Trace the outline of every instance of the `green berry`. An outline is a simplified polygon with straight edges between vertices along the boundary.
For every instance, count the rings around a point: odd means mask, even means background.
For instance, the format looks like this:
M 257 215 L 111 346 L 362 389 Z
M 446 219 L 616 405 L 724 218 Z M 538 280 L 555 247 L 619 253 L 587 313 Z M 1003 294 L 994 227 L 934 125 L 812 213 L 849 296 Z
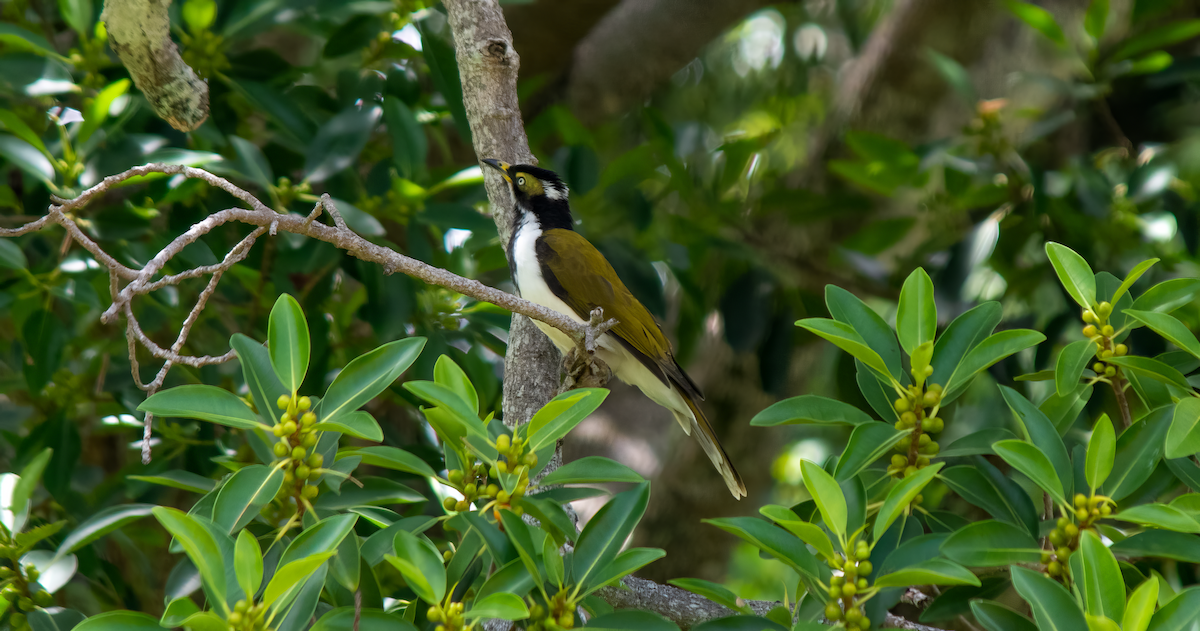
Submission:
M 843 613 L 840 607 L 835 603 L 829 603 L 825 610 L 825 618 L 832 622 L 839 620 L 842 618 Z
M 292 449 L 291 456 L 293 459 L 300 460 L 304 459 L 306 455 L 306 450 L 303 446 L 298 446 Z
M 901 468 L 907 466 L 908 462 L 907 457 L 900 454 L 896 454 L 892 456 L 891 462 L 894 467 Z
M 310 427 L 315 424 L 317 419 L 315 414 L 312 412 L 305 412 L 301 418 L 301 425 L 306 428 Z
M 286 443 L 281 441 L 281 442 L 274 443 L 273 451 L 276 456 L 281 458 L 286 456 L 288 454 L 289 448 Z
M 284 435 L 283 426 L 282 424 L 277 424 L 273 426 L 272 431 L 273 435 L 277 437 L 281 437 Z
M 909 411 L 911 407 L 910 401 L 906 398 L 899 398 L 894 401 L 893 406 L 896 411 L 901 413 Z
M 872 573 L 873 568 L 872 564 L 868 561 L 861 561 L 858 566 L 858 573 L 862 576 L 868 576 Z
M 1074 524 L 1068 524 L 1064 531 L 1067 538 L 1072 539 L 1079 535 L 1080 532 L 1078 527 Z
M 461 483 L 464 478 L 464 474 L 463 471 L 456 469 L 448 471 L 448 478 L 451 483 L 456 484 Z
M 842 593 L 841 587 L 837 586 L 831 586 L 828 590 L 828 594 L 831 599 L 837 599 L 841 597 Z
M 841 588 L 845 597 L 853 597 L 857 592 L 857 588 L 855 584 L 849 582 Z
M 311 407 L 311 399 L 307 396 L 302 396 L 298 401 L 298 409 L 303 412 L 309 410 Z
M 457 501 L 452 497 L 445 497 L 442 504 L 445 510 L 450 511 L 454 511 Z
M 295 422 L 288 420 L 283 425 L 283 433 L 286 435 L 290 435 L 296 433 L 297 426 Z
M 1098 332 L 1097 328 L 1093 325 L 1090 324 L 1082 328 L 1082 332 L 1085 337 L 1090 338 L 1095 337 Z
M 921 434 L 918 440 L 918 447 L 922 447 L 930 443 L 931 437 L 927 434 Z
M 931 407 L 938 404 L 941 399 L 940 393 L 932 391 L 926 391 L 922 399 L 925 407 Z
M 1052 530 L 1048 537 L 1050 543 L 1056 547 L 1062 545 L 1064 542 L 1064 536 L 1062 531 L 1056 529 Z
M 286 409 L 290 404 L 290 397 L 285 394 L 278 396 L 276 403 L 279 409 Z
M 849 623 L 855 623 L 861 620 L 862 614 L 860 609 L 856 607 L 850 607 L 845 613 L 845 620 Z
M 319 468 L 323 465 L 324 459 L 323 455 L 314 453 L 309 457 L 307 462 L 311 468 Z
M 1105 325 L 1100 329 L 1103 336 L 1110 337 L 1115 334 L 1115 328 L 1111 325 Z
M 1098 313 L 1101 318 L 1105 318 L 1112 313 L 1112 306 L 1109 302 L 1105 301 L 1099 304 L 1097 310 Z
M 1047 565 L 1047 571 L 1051 577 L 1056 577 L 1062 575 L 1062 564 L 1058 561 L 1053 561 Z
M 1128 347 L 1124 344 L 1116 344 L 1114 351 L 1116 356 L 1125 356 L 1128 352 Z
M 498 485 L 494 484 L 489 484 L 485 489 L 487 497 L 495 497 L 499 491 Z
M 1116 372 L 1116 368 L 1112 366 L 1107 366 L 1103 374 L 1107 377 L 1111 377 L 1115 376 Z
M 1064 560 L 1071 555 L 1071 549 L 1065 546 L 1061 546 L 1055 549 L 1055 554 L 1059 560 Z
M 311 432 L 305 435 L 301 442 L 302 446 L 308 448 L 312 448 L 317 444 L 318 440 L 317 433 Z
M 1077 508 L 1081 508 L 1087 506 L 1088 497 L 1083 494 L 1079 493 L 1074 496 L 1074 506 Z
M 436 623 L 440 622 L 444 619 L 442 611 L 440 607 L 435 606 L 431 606 L 427 611 L 427 619 L 431 622 Z
M 456 503 L 455 510 L 457 512 L 464 512 L 470 509 L 470 503 L 465 500 L 460 500 Z
M 227 621 L 232 627 L 236 627 L 241 625 L 243 621 L 243 614 L 235 611 L 228 614 Z
M 307 479 L 311 470 L 307 465 L 302 464 L 295 469 L 295 474 L 298 479 Z
M 500 451 L 507 451 L 511 446 L 511 439 L 509 435 L 503 434 L 501 436 L 497 437 L 496 442 L 497 449 Z

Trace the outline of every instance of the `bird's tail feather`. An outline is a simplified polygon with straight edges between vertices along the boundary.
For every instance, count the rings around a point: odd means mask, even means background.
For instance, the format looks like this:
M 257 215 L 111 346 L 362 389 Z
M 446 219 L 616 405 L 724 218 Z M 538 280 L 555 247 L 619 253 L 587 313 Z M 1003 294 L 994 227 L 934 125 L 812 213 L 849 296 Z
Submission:
M 690 426 L 698 431 L 690 432 L 699 442 L 715 467 L 720 473 L 734 497 L 740 499 L 748 494 L 744 483 L 734 467 L 729 457 L 721 445 L 712 427 L 700 409 L 686 394 L 680 393 L 681 398 L 685 401 L 692 414 L 689 420 L 680 411 L 674 411 L 677 419 L 685 427 Z

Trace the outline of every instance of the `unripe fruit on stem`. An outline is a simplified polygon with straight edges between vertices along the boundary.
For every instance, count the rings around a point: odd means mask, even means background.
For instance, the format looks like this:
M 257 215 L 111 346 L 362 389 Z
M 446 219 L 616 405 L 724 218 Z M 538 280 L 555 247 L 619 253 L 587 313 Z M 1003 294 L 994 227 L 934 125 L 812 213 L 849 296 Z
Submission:
M 324 459 L 323 455 L 319 454 L 314 454 L 309 457 L 308 462 L 309 466 L 313 468 L 320 468 L 323 464 Z
M 289 420 L 283 424 L 283 431 L 285 435 L 290 435 L 296 432 L 297 427 L 294 421 Z
M 857 607 L 853 607 L 848 609 L 845 613 L 845 618 L 847 622 L 852 623 L 860 621 L 862 616 L 861 609 L 860 611 Z
M 1062 565 L 1057 561 L 1053 561 L 1047 565 L 1047 571 L 1051 577 L 1056 577 L 1062 574 Z
M 911 476 L 917 472 L 917 468 L 910 465 L 904 469 L 903 473 L 904 477 Z
M 1055 553 L 1059 560 L 1063 560 L 1070 556 L 1071 552 L 1070 548 L 1065 546 L 1061 546 L 1056 549 Z
M 302 464 L 296 468 L 295 473 L 296 477 L 300 479 L 307 479 L 308 476 L 311 470 L 307 465 Z
M 304 459 L 306 452 L 305 447 L 298 446 L 292 449 L 291 455 L 293 459 L 300 460 Z
M 319 493 L 319 488 L 315 485 L 308 485 L 303 488 L 302 494 L 305 498 L 312 499 L 316 497 Z
M 1085 337 L 1090 338 L 1095 337 L 1098 333 L 1097 328 L 1093 325 L 1090 324 L 1082 328 L 1082 332 Z
M 501 451 L 505 451 L 509 449 L 511 445 L 511 438 L 507 435 L 501 435 L 496 439 L 496 443 L 497 449 Z
M 288 445 L 283 442 L 276 442 L 273 448 L 273 451 L 276 456 L 281 458 L 287 455 L 289 451 Z
M 1073 499 L 1075 507 L 1078 508 L 1086 506 L 1088 499 L 1086 495 L 1080 493 L 1075 495 Z
M 315 424 L 317 419 L 315 414 L 311 412 L 306 412 L 301 418 L 301 425 L 306 428 L 310 427 Z
M 446 497 L 443 501 L 443 506 L 445 510 L 450 511 L 454 511 L 457 501 L 452 497 Z
M 1124 356 L 1128 353 L 1128 349 L 1127 345 L 1123 344 L 1117 344 L 1114 350 L 1114 354 L 1119 357 Z
M 833 599 L 837 599 L 841 597 L 842 593 L 841 587 L 837 586 L 831 586 L 828 590 L 829 597 Z
M 921 434 L 918 440 L 918 446 L 924 446 L 930 443 L 931 439 L 932 440 L 928 434 Z
M 1095 362 L 1092 367 L 1093 371 L 1097 373 L 1104 373 L 1106 365 L 1100 362 Z
M 941 400 L 941 396 L 938 392 L 927 391 L 923 396 L 923 402 L 926 407 L 931 407 L 938 404 Z
M 907 457 L 903 455 L 899 454 L 894 454 L 891 460 L 892 465 L 896 467 L 902 467 L 907 466 L 908 462 Z
M 1104 325 L 1101 329 L 1101 334 L 1107 337 L 1110 337 L 1114 335 L 1115 331 L 1114 327 L 1110 325 Z
M 435 606 L 431 606 L 427 611 L 427 619 L 431 622 L 437 623 L 443 620 L 442 612 L 440 608 Z
M 1112 313 L 1112 306 L 1109 302 L 1105 301 L 1099 304 L 1097 310 L 1098 313 L 1101 318 L 1105 318 Z
M 857 592 L 857 586 L 851 583 L 848 583 L 842 587 L 843 595 L 847 597 L 853 597 Z
M 463 471 L 455 469 L 448 472 L 448 477 L 449 481 L 455 484 L 461 483 L 464 477 Z
M 1116 368 L 1112 366 L 1107 366 L 1104 373 L 1106 377 L 1111 377 L 1115 376 L 1116 372 Z
M 1111 358 L 1114 354 L 1112 350 L 1108 349 L 1105 349 L 1100 352 L 1100 359 L 1107 359 Z
M 863 561 L 859 563 L 858 569 L 858 573 L 862 576 L 869 576 L 873 569 L 872 564 L 868 561 Z
M 1075 513 L 1078 520 L 1083 521 L 1087 520 L 1090 515 L 1089 511 L 1085 508 L 1078 508 Z
M 899 398 L 894 401 L 893 406 L 896 411 L 901 413 L 909 411 L 911 407 L 909 400 L 905 398 Z
M 277 437 L 283 437 L 284 433 L 282 424 L 276 424 L 272 429 L 273 435 Z
M 278 397 L 276 402 L 278 409 L 286 409 L 290 404 L 290 399 L 289 395 L 283 394 Z
M 836 603 L 829 603 L 825 610 L 825 618 L 831 622 L 839 620 L 842 618 L 842 611 Z
M 457 512 L 464 512 L 470 509 L 470 503 L 465 500 L 460 500 L 456 503 L 455 510 Z
M 307 448 L 312 448 L 317 444 L 318 440 L 316 433 L 307 433 L 301 442 L 302 445 Z
M 1073 538 L 1079 535 L 1079 528 L 1074 524 L 1068 524 L 1064 531 L 1065 535 L 1069 538 Z
M 298 407 L 300 411 L 308 411 L 311 407 L 311 400 L 309 396 L 304 396 L 299 398 L 298 402 Z

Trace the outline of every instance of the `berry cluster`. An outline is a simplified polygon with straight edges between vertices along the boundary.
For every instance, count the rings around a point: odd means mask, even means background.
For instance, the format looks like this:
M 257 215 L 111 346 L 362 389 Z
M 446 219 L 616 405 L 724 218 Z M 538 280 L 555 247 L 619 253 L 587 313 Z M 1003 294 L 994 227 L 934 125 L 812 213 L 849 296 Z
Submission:
M 460 602 L 450 602 L 444 607 L 436 604 L 427 609 L 427 619 L 436 624 L 435 631 L 469 631 L 474 628 L 474 624 L 467 624 L 462 614 L 464 605 Z
M 0 590 L 0 595 L 8 604 L 6 608 L 10 611 L 9 618 L 9 625 L 13 631 L 28 631 L 30 627 L 25 616 L 37 607 L 47 607 L 53 603 L 53 596 L 43 589 L 32 592 L 30 588 L 35 584 L 39 576 L 39 571 L 30 563 L 21 568 L 24 572 L 7 567 L 0 567 L 0 581 L 4 585 Z
M 574 608 L 566 591 L 560 591 L 550 598 L 550 602 L 545 606 L 539 603 L 533 604 L 530 608 L 530 623 L 526 626 L 527 631 L 555 631 L 574 628 L 575 622 Z
M 309 500 L 314 499 L 319 493 L 316 481 L 324 471 L 320 468 L 324 465 L 323 455 L 314 452 L 319 439 L 318 432 L 313 428 L 317 421 L 316 414 L 309 410 L 312 404 L 309 397 L 293 398 L 282 394 L 277 401 L 278 407 L 285 411 L 280 420 L 273 428 L 273 434 L 280 439 L 274 446 L 274 454 L 279 458 L 289 460 L 284 475 L 284 484 L 280 491 L 281 497 L 294 494 Z M 309 450 L 314 450 L 310 455 Z
M 830 600 L 825 610 L 825 618 L 832 622 L 844 620 L 846 628 L 851 631 L 870 629 L 871 621 L 864 615 L 861 604 L 855 601 L 869 586 L 867 578 L 873 569 L 869 559 L 870 547 L 864 539 L 856 542 L 852 539 L 845 556 L 837 554 L 828 560 L 829 567 L 835 571 L 841 571 L 843 575 L 831 577 L 828 593 Z
M 256 604 L 243 599 L 238 601 L 227 617 L 228 631 L 267 631 L 266 618 L 267 607 L 261 602 Z
M 508 507 L 527 493 L 530 484 L 529 473 L 539 462 L 536 453 L 523 453 L 529 441 L 513 438 L 506 434 L 498 437 L 494 446 L 503 458 L 487 469 L 484 463 L 475 463 L 463 470 L 456 469 L 448 471 L 448 482 L 465 497 L 461 501 L 450 497 L 444 499 L 443 506 L 447 511 L 463 512 L 469 509 L 471 504 L 479 499 L 492 499 L 491 505 L 495 508 Z M 495 483 L 488 483 L 489 479 L 499 480 L 502 473 L 510 473 L 518 475 L 518 480 L 512 492 L 502 489 Z M 523 512 L 520 506 L 512 507 L 513 512 L 519 515 Z
M 923 388 L 923 384 L 907 386 L 903 396 L 895 400 L 892 407 L 899 415 L 899 420 L 894 424 L 898 431 L 909 431 L 910 435 L 905 437 L 898 442 L 895 448 L 899 453 L 893 455 L 887 472 L 894 477 L 901 478 L 911 475 L 929 464 L 930 458 L 939 452 L 941 446 L 932 439 L 932 434 L 940 433 L 944 428 L 944 421 L 936 415 L 942 399 L 943 387 L 939 384 L 931 384 Z M 926 367 L 926 376 L 932 373 L 932 367 Z
M 1082 319 L 1085 324 L 1082 330 L 1083 335 L 1096 344 L 1096 356 L 1101 360 L 1094 363 L 1092 367 L 1097 374 L 1110 378 L 1116 376 L 1118 368 L 1105 362 L 1112 357 L 1122 357 L 1128 353 L 1128 347 L 1124 344 L 1115 343 L 1114 337 L 1117 333 L 1112 325 L 1108 323 L 1108 319 L 1112 312 L 1112 305 L 1106 301 L 1097 305 L 1096 310 L 1085 309 L 1082 314 Z
M 1111 514 L 1115 503 L 1108 496 L 1076 494 L 1074 498 L 1074 509 L 1070 516 L 1065 515 L 1057 520 L 1056 527 L 1049 533 L 1048 538 L 1054 549 L 1042 553 L 1041 561 L 1046 567 L 1046 574 L 1051 577 L 1064 579 L 1069 577 L 1069 556 L 1079 548 L 1082 531 L 1093 528 L 1096 521 Z

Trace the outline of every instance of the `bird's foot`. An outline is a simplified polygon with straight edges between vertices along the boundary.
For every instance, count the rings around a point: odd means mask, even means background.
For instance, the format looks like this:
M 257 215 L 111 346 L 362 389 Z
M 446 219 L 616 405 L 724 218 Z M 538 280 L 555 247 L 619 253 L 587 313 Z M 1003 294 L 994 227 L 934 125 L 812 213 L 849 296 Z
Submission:
M 570 349 L 564 357 L 562 366 L 564 377 L 560 385 L 559 394 L 577 388 L 604 387 L 612 375 L 610 367 L 594 354 L 583 351 L 577 346 Z

